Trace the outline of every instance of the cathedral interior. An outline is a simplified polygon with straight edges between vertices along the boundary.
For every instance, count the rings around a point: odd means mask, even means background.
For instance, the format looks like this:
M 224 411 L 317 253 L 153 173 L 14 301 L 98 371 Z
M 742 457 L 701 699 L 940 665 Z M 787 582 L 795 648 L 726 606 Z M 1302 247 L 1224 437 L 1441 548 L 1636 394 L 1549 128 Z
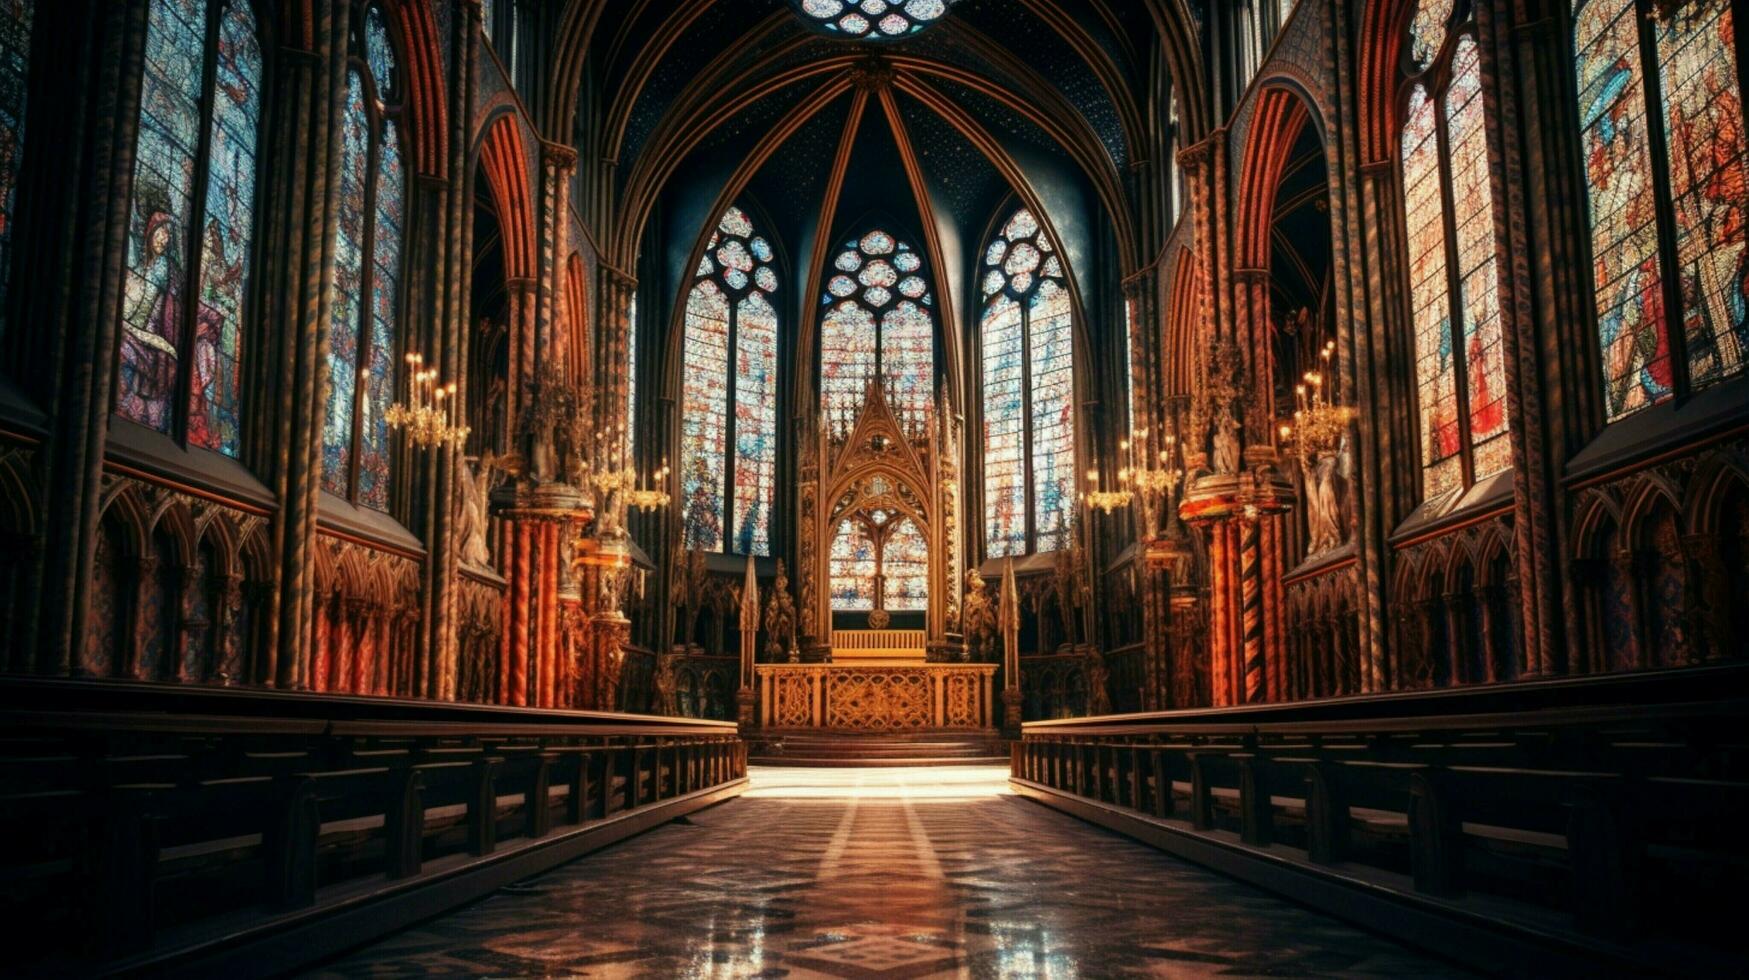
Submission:
M 0 920 L 21 975 L 595 976 L 1736 975 L 1749 970 L 1739 910 L 1749 874 L 1749 170 L 1741 0 L 0 0 L 0 830 Z

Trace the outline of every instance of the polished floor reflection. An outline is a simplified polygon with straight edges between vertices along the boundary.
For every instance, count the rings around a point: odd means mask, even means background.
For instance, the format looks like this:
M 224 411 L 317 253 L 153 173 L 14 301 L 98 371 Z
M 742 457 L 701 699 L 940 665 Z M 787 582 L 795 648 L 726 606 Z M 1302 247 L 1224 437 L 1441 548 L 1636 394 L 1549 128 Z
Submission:
M 1452 967 L 1007 793 L 1005 768 L 855 770 L 755 769 L 747 795 L 503 891 L 484 901 L 365 949 L 312 976 L 867 977 L 1437 976 L 1458 974 Z

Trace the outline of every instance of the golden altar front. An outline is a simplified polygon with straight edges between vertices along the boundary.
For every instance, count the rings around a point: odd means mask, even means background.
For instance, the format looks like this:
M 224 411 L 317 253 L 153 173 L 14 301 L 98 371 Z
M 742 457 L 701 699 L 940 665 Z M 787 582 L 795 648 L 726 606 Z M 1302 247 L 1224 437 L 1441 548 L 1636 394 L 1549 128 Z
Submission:
M 915 660 L 864 659 L 833 663 L 757 665 L 760 723 L 767 730 L 820 729 L 871 732 L 911 732 L 937 730 L 993 731 L 997 715 L 994 687 L 995 664 L 920 663 Z

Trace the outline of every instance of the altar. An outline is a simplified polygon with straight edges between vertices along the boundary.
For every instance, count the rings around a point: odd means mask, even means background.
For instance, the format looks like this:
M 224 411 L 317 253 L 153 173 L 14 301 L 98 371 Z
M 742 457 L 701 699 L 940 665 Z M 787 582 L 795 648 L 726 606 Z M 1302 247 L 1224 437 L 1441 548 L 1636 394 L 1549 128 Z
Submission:
M 927 663 L 919 660 L 867 659 L 815 664 L 761 664 L 756 666 L 760 727 L 769 730 L 821 729 L 872 732 L 916 732 L 934 730 L 993 731 L 998 711 L 993 688 L 997 664 Z

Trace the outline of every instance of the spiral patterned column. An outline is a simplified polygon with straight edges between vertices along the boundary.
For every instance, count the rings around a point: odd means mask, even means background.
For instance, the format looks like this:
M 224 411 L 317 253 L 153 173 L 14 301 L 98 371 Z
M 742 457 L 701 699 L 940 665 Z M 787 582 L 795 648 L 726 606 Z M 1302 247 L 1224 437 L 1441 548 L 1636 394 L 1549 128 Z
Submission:
M 1244 702 L 1249 703 L 1264 701 L 1266 696 L 1266 662 L 1264 638 L 1263 588 L 1259 521 L 1243 517 L 1239 522 L 1239 562 L 1241 593 L 1242 650 L 1244 668 Z

